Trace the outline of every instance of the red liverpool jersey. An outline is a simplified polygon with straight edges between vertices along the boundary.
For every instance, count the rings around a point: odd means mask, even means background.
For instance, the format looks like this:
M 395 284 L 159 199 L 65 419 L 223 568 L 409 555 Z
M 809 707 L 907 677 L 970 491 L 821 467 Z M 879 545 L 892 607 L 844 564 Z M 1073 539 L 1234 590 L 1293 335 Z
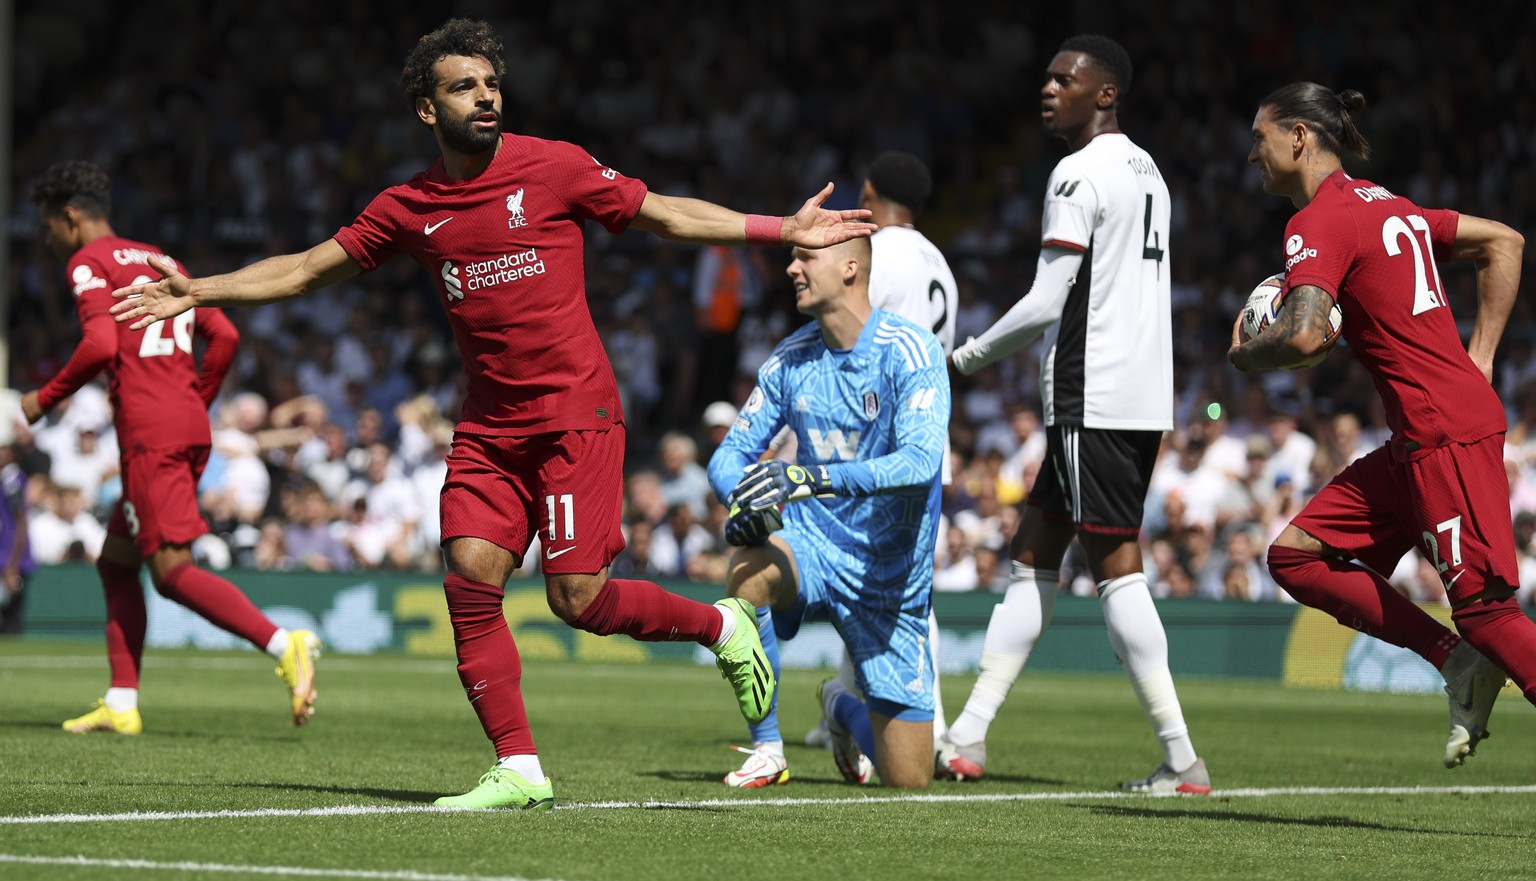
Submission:
M 334 238 L 365 271 L 372 270 L 398 252 L 405 251 L 431 274 L 462 353 L 470 383 L 458 430 L 481 434 L 523 435 L 554 431 L 605 428 L 622 420 L 617 385 L 585 299 L 582 221 L 595 220 L 614 233 L 624 230 L 638 212 L 647 191 L 644 184 L 605 167 L 576 145 L 504 133 L 497 153 L 483 173 L 464 181 L 449 178 L 440 158 L 427 171 L 378 195 L 353 224 L 338 231 Z
M 64 368 L 39 391 L 39 403 L 46 411 L 75 392 L 104 368 L 110 370 L 110 394 L 120 449 L 125 454 L 151 449 L 210 444 L 211 434 L 207 410 L 235 354 L 239 333 L 219 309 L 202 307 L 136 331 L 127 322 L 118 324 L 108 312 L 114 302 L 111 290 L 160 278 L 160 274 L 148 264 L 148 257 L 165 255 L 158 247 L 115 236 L 103 236 L 82 247 L 68 260 L 67 272 L 82 330 L 82 341 Z M 193 354 L 193 333 L 208 337 L 201 374 Z
M 1398 457 L 1452 443 L 1468 443 L 1505 431 L 1507 418 L 1495 391 L 1466 354 L 1435 263 L 1447 255 L 1456 235 L 1458 215 L 1455 211 L 1425 209 L 1369 181 L 1354 179 L 1340 170 L 1325 180 L 1312 201 L 1290 219 L 1285 235 L 1286 290 L 1313 284 L 1334 296 L 1343 313 L 1343 334 L 1354 356 L 1370 371 L 1384 403 L 1394 451 Z

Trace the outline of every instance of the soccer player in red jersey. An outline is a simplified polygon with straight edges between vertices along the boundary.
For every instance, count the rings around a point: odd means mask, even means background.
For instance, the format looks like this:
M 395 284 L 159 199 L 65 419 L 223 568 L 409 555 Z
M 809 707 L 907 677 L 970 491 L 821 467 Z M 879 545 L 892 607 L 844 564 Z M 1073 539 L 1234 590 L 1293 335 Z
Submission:
M 209 456 L 211 437 L 208 410 L 236 353 L 239 333 L 218 308 L 204 308 L 136 329 L 111 321 L 112 289 L 149 280 L 157 274 L 150 261 L 185 271 L 156 247 L 117 236 L 109 222 L 111 186 L 107 173 L 85 161 L 65 161 L 50 167 L 33 189 L 50 249 L 65 262 L 82 330 L 82 341 L 61 371 L 39 390 L 24 394 L 21 403 L 27 421 L 35 421 L 106 368 L 111 373 L 110 394 L 121 453 L 122 494 L 108 526 L 108 535 L 96 564 L 106 595 L 108 656 L 112 680 L 106 695 L 91 712 L 63 723 L 65 731 L 139 734 L 143 728 L 136 697 L 146 625 L 146 607 L 138 569 L 146 562 L 156 591 L 276 658 L 278 674 L 290 691 L 293 724 L 303 726 L 314 712 L 314 670 L 320 642 L 311 630 L 288 631 L 275 625 L 232 583 L 195 565 L 189 544 L 209 530 L 198 510 L 196 485 Z M 193 332 L 208 339 L 200 370 L 193 353 Z
M 505 71 L 500 40 L 485 22 L 455 19 L 422 38 L 407 57 L 402 81 L 419 119 L 436 133 L 442 156 L 426 171 L 381 193 L 353 223 L 304 253 L 269 258 L 231 274 L 191 280 L 164 263 L 165 279 L 115 290 L 117 319 L 137 327 L 204 303 L 245 304 L 295 297 L 374 268 L 403 250 L 431 274 L 470 375 L 468 393 L 450 455 L 441 508 L 446 593 L 463 686 L 497 755 L 497 762 L 468 794 L 438 800 L 448 806 L 541 808 L 553 805 L 552 787 L 539 764 L 520 689 L 521 664 L 502 611 L 504 584 L 541 528 L 548 605 L 567 624 L 600 635 L 622 633 L 643 641 L 695 641 L 713 648 L 748 720 L 761 720 L 768 710 L 775 686 L 750 605 L 733 597 L 711 606 L 673 594 L 650 582 L 609 578 L 608 565 L 625 543 L 620 530 L 624 420 L 612 370 L 585 303 L 582 221 L 593 220 L 615 234 L 631 226 L 677 241 L 702 244 L 789 244 L 816 249 L 874 232 L 866 211 L 824 211 L 830 185 L 789 218 L 743 215 L 710 203 L 649 193 L 644 184 L 606 167 L 575 145 L 503 132 L 501 84 Z
M 1249 162 L 1258 167 L 1265 192 L 1288 197 L 1298 210 L 1286 228 L 1285 293 L 1278 319 L 1258 337 L 1243 343 L 1235 322 L 1229 360 L 1244 371 L 1293 367 L 1324 350 L 1330 310 L 1337 302 L 1350 350 L 1373 376 L 1393 434 L 1389 442 L 1344 469 L 1301 510 L 1271 547 L 1267 563 L 1277 582 L 1300 602 L 1327 612 L 1347 626 L 1418 653 L 1442 671 L 1450 699 L 1451 731 L 1443 763 L 1454 768 L 1474 753 L 1507 672 L 1528 699 L 1536 704 L 1536 627 L 1512 598 L 1518 577 L 1502 453 L 1507 417 L 1491 382 L 1495 351 L 1517 294 L 1524 240 L 1517 232 L 1497 222 L 1442 209 L 1425 209 L 1373 182 L 1353 178 L 1341 169 L 1341 151 L 1365 158 L 1369 147 L 1354 123 L 1366 100 L 1355 90 L 1335 93 L 1315 83 L 1295 83 L 1265 97 L 1253 123 Z M 1458 636 L 1406 599 L 1381 576 L 1415 546 L 1438 570 L 1451 603 Z M 1478 310 L 1470 341 L 1464 349 L 1437 270 L 1437 260 L 1473 260 L 1477 267 Z

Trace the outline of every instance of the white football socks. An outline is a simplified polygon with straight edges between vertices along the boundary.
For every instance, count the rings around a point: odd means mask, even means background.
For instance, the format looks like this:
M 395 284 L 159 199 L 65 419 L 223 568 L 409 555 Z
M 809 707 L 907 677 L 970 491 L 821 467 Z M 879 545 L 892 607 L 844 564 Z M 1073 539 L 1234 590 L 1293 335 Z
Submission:
M 1197 759 L 1187 729 L 1169 668 L 1167 637 L 1143 573 L 1135 573 L 1097 584 L 1110 644 L 1130 679 L 1132 687 L 1164 749 L 1165 763 L 1174 771 L 1187 770 Z
M 500 757 L 497 763 L 498 767 L 510 770 L 520 775 L 531 784 L 536 785 L 543 783 L 545 779 L 543 771 L 537 755 L 531 754 Z
M 863 694 L 857 683 L 856 676 L 851 656 L 845 644 L 838 673 L 838 679 L 849 693 L 856 695 Z
M 137 703 L 137 688 L 110 687 L 106 692 L 103 701 L 104 705 L 111 711 L 120 713 L 136 709 Z
M 753 743 L 753 751 L 762 751 L 782 759 L 785 758 L 784 744 L 783 740 L 777 740 L 775 741 L 757 741 Z
M 1049 624 L 1058 587 L 1059 570 L 1038 569 L 1015 561 L 1012 566 L 1012 578 L 1003 602 L 994 607 L 984 641 L 978 679 L 961 715 L 948 731 L 949 740 L 960 745 L 984 741 L 988 729 L 1012 686 L 1020 674 L 1030 652 Z
M 269 639 L 264 651 L 274 659 L 280 661 L 288 645 L 289 633 L 287 629 L 279 627 Z
M 732 610 L 720 605 L 715 606 L 723 621 L 721 633 L 717 640 L 709 646 L 710 650 L 716 653 L 720 651 L 734 634 L 736 626 L 736 617 Z

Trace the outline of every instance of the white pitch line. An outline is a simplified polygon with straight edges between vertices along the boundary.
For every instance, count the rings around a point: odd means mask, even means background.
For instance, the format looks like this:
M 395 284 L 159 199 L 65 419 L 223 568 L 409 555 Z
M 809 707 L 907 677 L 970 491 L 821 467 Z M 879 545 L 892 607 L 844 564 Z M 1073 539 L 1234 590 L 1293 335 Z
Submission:
M 1150 794 L 1118 791 L 1083 791 L 1079 792 L 988 793 L 950 795 L 940 794 L 876 796 L 866 797 L 810 799 L 783 798 L 769 799 L 711 799 L 669 802 L 606 802 L 561 804 L 557 809 L 574 810 L 637 808 L 744 807 L 785 807 L 842 803 L 856 805 L 900 803 L 1013 802 L 1164 798 L 1185 798 L 1180 794 Z M 1209 798 L 1247 798 L 1295 795 L 1419 795 L 1454 794 L 1536 794 L 1536 785 L 1519 786 L 1449 787 L 1296 787 L 1289 788 L 1213 790 Z
M 1183 796 L 1110 791 L 998 793 L 902 795 L 832 798 L 724 798 L 687 801 L 612 801 L 556 805 L 558 811 L 589 810 L 789 807 L 831 805 L 869 805 L 899 803 L 977 803 L 1176 798 Z M 74 824 L 112 822 L 153 822 L 181 820 L 347 816 L 429 813 L 481 813 L 472 809 L 443 808 L 432 806 L 347 805 L 302 809 L 263 809 L 243 810 L 24 815 L 0 816 L 0 825 Z M 1260 798 L 1290 796 L 1369 795 L 1475 795 L 1536 794 L 1536 785 L 1510 786 L 1380 787 L 1319 787 L 1251 788 L 1212 791 L 1210 798 Z
M 153 822 L 179 820 L 309 817 L 375 815 L 422 813 L 450 813 L 465 810 L 429 806 L 346 805 L 304 809 L 266 809 L 198 811 L 134 812 L 111 814 L 88 814 L 70 813 L 64 814 L 0 816 L 0 825 L 67 824 L 106 822 Z
M 257 865 L 241 865 L 182 861 L 178 862 L 162 862 L 133 859 L 101 859 L 82 856 L 58 857 L 0 854 L 0 863 L 144 870 L 313 877 L 331 878 L 369 879 L 373 881 L 534 881 L 520 876 L 487 876 L 406 871 L 388 871 Z

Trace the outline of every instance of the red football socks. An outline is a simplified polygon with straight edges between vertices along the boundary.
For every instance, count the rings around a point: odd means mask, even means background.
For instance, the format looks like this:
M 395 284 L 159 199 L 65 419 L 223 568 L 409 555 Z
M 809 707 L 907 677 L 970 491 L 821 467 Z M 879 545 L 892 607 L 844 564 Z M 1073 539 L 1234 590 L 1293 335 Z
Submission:
M 622 633 L 640 641 L 693 641 L 708 645 L 718 640 L 723 626 L 723 617 L 716 607 L 674 594 L 649 581 L 610 579 L 603 586 L 587 608 L 572 624 L 576 627 L 600 635 Z
M 96 567 L 104 589 L 107 618 L 105 629 L 110 673 L 110 688 L 137 688 L 146 629 L 146 609 L 143 592 L 137 570 L 122 566 L 103 557 L 97 560 Z
M 1536 705 L 1536 623 L 1527 617 L 1513 598 L 1507 597 L 1499 600 L 1475 602 L 1471 605 L 1453 612 L 1452 617 L 1465 639 L 1513 679 L 1528 701 Z
M 503 589 L 454 574 L 448 574 L 443 582 L 455 640 L 459 678 L 488 738 L 493 742 L 498 757 L 536 753 L 520 686 L 522 669 L 519 654 L 503 613 Z
M 278 627 L 260 611 L 240 589 L 226 579 L 190 563 L 183 563 L 168 571 L 156 588 L 161 595 L 190 609 L 211 623 L 250 642 L 263 653 Z
M 1271 546 L 1268 556 L 1268 566 L 1277 583 L 1299 602 L 1330 614 L 1346 626 L 1395 645 L 1413 650 L 1439 669 L 1461 639 L 1397 591 L 1379 575 L 1351 563 L 1292 548 Z

